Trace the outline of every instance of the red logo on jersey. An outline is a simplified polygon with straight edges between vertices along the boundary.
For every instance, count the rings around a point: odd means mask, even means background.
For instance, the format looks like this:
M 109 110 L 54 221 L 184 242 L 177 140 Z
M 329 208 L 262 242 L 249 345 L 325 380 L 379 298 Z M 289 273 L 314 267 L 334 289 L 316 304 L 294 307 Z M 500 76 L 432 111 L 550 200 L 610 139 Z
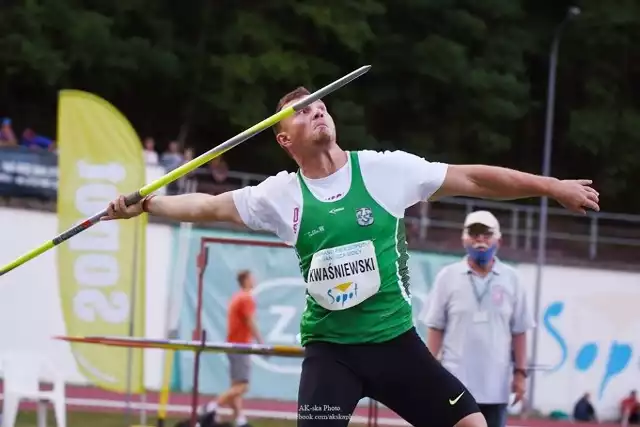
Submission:
M 341 193 L 334 195 L 326 199 L 326 201 L 331 201 L 337 199 L 342 196 L 342 193 Z
M 295 207 L 293 213 L 293 230 L 294 234 L 297 233 L 299 218 L 299 208 L 297 207 Z

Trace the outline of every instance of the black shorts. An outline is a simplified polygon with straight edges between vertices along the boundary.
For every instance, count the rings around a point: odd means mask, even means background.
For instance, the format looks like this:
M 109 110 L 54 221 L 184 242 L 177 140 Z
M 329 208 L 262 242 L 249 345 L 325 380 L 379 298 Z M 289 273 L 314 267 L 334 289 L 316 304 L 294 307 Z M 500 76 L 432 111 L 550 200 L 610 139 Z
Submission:
M 477 403 L 461 382 L 440 364 L 432 355 L 414 328 L 392 340 L 377 344 L 344 345 L 318 342 L 307 344 L 305 351 L 298 395 L 298 427 L 317 426 L 346 426 L 358 402 L 367 396 L 385 405 L 414 427 L 452 427 L 465 416 L 479 411 Z

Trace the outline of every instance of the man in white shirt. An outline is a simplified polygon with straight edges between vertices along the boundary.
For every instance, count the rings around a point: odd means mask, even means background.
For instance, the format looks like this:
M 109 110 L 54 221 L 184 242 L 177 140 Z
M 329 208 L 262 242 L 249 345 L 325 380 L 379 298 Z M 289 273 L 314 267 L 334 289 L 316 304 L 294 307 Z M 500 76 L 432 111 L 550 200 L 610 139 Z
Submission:
M 296 249 L 302 274 L 307 283 L 306 307 L 301 320 L 301 343 L 305 350 L 298 394 L 298 427 L 327 426 L 345 427 L 360 398 L 370 397 L 390 408 L 411 425 L 437 427 L 486 427 L 486 422 L 473 398 L 459 381 L 432 356 L 417 333 L 412 321 L 407 245 L 403 218 L 405 209 L 418 202 L 446 196 L 463 196 L 504 199 L 550 196 L 571 211 L 585 213 L 585 209 L 598 210 L 598 193 L 589 186 L 590 180 L 561 180 L 528 174 L 505 168 L 477 165 L 450 165 L 432 162 L 405 152 L 344 151 L 337 145 L 335 125 L 323 102 L 317 101 L 274 126 L 276 141 L 299 165 L 297 173 L 282 172 L 256 185 L 218 195 L 192 194 L 169 196 L 148 196 L 140 203 L 127 207 L 122 196 L 109 203 L 105 220 L 131 218 L 144 212 L 182 222 L 202 222 L 225 221 L 272 233 Z M 279 110 L 308 95 L 309 90 L 298 88 L 282 98 L 277 106 Z
M 488 427 L 505 427 L 509 400 L 511 390 L 516 396 L 515 403 L 521 400 L 525 391 L 526 367 L 526 331 L 534 327 L 534 318 L 527 301 L 526 291 L 520 281 L 515 269 L 503 263 L 495 256 L 500 244 L 501 235 L 499 222 L 494 215 L 487 211 L 476 211 L 469 214 L 464 223 L 462 241 L 468 255 L 462 260 L 444 267 L 437 275 L 429 300 L 428 308 L 424 321 L 428 327 L 427 344 L 434 357 L 442 354 L 441 363 L 464 384 L 474 397 L 487 421 Z

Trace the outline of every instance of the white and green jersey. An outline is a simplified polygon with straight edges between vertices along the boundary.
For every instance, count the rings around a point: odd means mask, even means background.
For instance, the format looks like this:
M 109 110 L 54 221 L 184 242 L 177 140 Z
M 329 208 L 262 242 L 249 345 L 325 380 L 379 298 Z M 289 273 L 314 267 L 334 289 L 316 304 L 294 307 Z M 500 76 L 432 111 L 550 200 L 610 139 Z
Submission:
M 303 276 L 307 283 L 307 302 L 301 323 L 302 346 L 311 341 L 324 341 L 340 343 L 386 342 L 413 327 L 411 304 L 407 245 L 403 218 L 405 209 L 431 196 L 442 184 L 447 170 L 447 164 L 429 162 L 421 158 L 401 151 L 389 152 L 360 151 L 348 153 L 348 163 L 329 177 L 309 180 L 300 173 L 281 172 L 258 185 L 234 191 L 234 201 L 242 219 L 249 228 L 272 232 L 297 251 Z

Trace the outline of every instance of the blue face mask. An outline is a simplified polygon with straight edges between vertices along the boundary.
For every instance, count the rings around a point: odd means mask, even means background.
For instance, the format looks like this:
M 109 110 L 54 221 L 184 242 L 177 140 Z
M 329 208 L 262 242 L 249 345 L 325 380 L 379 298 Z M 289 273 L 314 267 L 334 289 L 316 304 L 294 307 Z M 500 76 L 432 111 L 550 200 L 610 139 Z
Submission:
M 475 263 L 482 267 L 489 263 L 493 258 L 497 250 L 497 244 L 494 244 L 488 248 L 483 250 L 474 248 L 470 246 L 466 247 L 467 254 Z

